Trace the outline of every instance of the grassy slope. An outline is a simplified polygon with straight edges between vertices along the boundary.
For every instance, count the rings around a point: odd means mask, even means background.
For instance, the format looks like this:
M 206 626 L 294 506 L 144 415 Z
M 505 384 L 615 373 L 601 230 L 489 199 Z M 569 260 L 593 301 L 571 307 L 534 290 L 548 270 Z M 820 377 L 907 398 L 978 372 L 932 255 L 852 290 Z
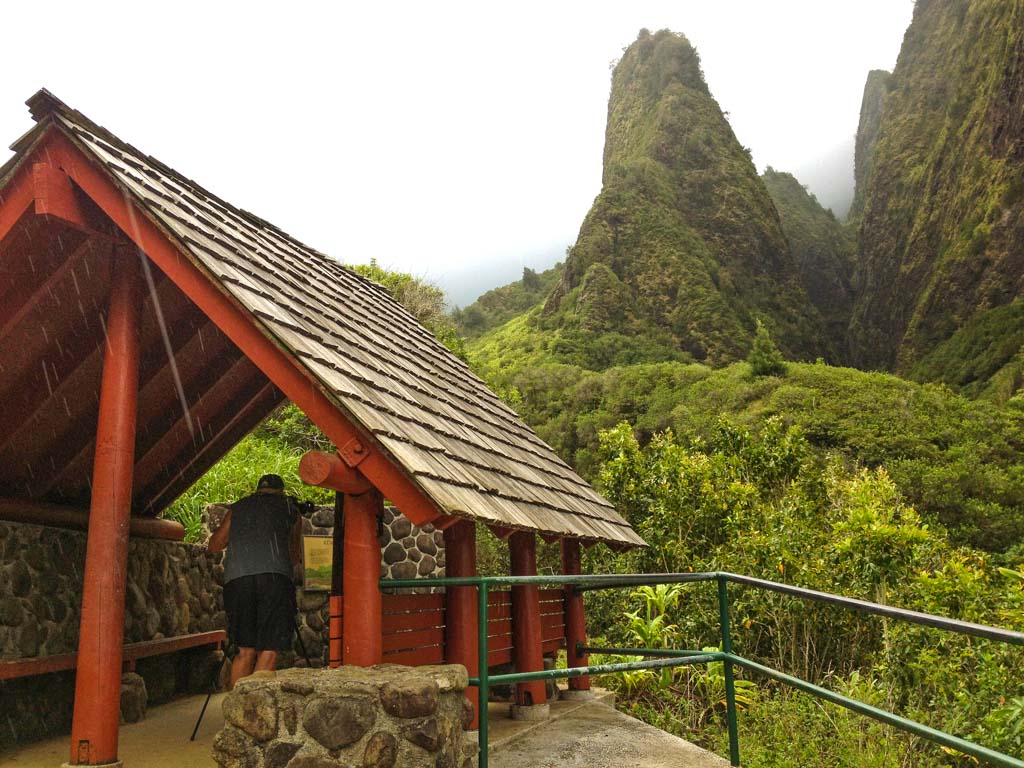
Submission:
M 563 266 L 560 262 L 552 268 L 539 273 L 525 268 L 523 278 L 515 282 L 488 291 L 471 304 L 454 312 L 453 317 L 460 333 L 469 338 L 475 338 L 506 323 L 544 300 L 561 278 Z

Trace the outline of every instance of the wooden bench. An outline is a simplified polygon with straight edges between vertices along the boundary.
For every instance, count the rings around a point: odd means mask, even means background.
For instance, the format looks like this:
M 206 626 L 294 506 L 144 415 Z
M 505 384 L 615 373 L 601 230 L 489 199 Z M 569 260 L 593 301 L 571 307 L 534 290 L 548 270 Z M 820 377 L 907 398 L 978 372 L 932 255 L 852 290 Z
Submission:
M 132 672 L 138 659 L 194 648 L 209 646 L 219 649 L 226 640 L 226 633 L 223 629 L 208 632 L 198 633 L 127 644 L 123 647 L 123 662 L 126 669 Z M 77 665 L 77 652 L 39 657 L 0 661 L 0 681 L 74 669 Z

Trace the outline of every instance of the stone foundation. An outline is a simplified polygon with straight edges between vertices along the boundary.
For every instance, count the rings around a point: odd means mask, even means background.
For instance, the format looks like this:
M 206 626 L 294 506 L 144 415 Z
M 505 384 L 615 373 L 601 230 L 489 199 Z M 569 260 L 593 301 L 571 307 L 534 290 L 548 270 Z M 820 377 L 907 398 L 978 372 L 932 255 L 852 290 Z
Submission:
M 260 673 L 240 681 L 224 701 L 225 726 L 214 740 L 214 759 L 223 768 L 446 768 L 472 768 L 477 742 L 464 732 L 472 720 L 472 708 L 462 693 L 469 682 L 465 668 L 457 665 L 412 668 L 396 665 L 382 665 L 370 668 L 344 667 L 333 670 L 287 670 L 276 673 Z
M 76 652 L 78 642 L 82 585 L 87 533 L 51 527 L 0 521 L 0 660 L 12 660 Z M 219 556 L 211 555 L 202 547 L 158 540 L 134 539 L 129 541 L 125 625 L 125 642 L 137 642 L 224 628 L 225 620 L 222 604 L 222 569 Z M 0 724 L 0 747 L 70 731 L 75 674 L 73 670 L 0 682 L 0 710 L 5 716 Z M 145 707 L 185 692 L 208 691 L 219 661 L 207 648 L 188 651 L 138 660 L 136 671 L 123 685 L 124 719 L 129 721 L 144 714 Z

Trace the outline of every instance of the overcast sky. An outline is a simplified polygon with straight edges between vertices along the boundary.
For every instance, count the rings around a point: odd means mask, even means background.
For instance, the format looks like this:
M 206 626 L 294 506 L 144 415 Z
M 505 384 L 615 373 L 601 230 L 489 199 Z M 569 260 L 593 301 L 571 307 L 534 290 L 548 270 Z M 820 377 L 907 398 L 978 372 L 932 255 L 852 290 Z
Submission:
M 657 2 L 476 2 L 198 3 L 182 1 L 171 3 L 51 2 L 5 4 L 4 75 L 0 82 L 0 142 L 8 145 L 32 125 L 23 101 L 42 86 L 137 147 L 157 157 L 222 197 L 275 223 L 297 238 L 346 262 L 377 262 L 440 282 L 461 305 L 472 298 L 468 284 L 490 287 L 517 277 L 523 266 L 546 266 L 562 256 L 599 189 L 611 64 L 643 27 L 684 32 L 698 49 L 710 88 L 758 165 L 793 171 L 825 200 L 823 169 L 844 163 L 851 150 L 867 70 L 892 68 L 912 12 L 913 0 L 721 0 Z

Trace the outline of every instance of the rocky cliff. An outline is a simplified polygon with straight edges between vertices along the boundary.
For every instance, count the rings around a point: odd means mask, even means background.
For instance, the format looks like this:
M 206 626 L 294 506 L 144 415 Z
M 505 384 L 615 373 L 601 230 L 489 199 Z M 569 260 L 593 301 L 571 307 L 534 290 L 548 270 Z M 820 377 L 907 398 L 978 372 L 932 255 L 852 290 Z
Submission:
M 1014 313 L 998 313 L 991 322 L 981 322 L 982 316 L 1011 303 L 1024 289 L 1024 3 L 1019 0 L 918 0 L 883 105 L 863 193 L 856 283 L 859 293 L 850 328 L 851 361 L 859 367 L 892 369 L 905 373 L 967 326 L 982 327 L 992 337 L 1018 332 L 1015 323 L 1001 329 L 999 320 Z M 997 343 L 982 345 L 988 355 L 995 347 L 1007 362 L 1019 350 Z M 961 338 L 954 342 L 961 351 L 982 348 Z M 999 360 L 986 360 L 981 369 L 998 369 Z M 861 133 L 870 136 L 870 125 L 862 125 Z
M 855 142 L 855 158 L 854 169 L 855 189 L 854 198 L 849 215 L 850 220 L 858 220 L 863 207 L 863 196 L 873 163 L 874 151 L 881 120 L 882 109 L 892 76 L 890 72 L 882 70 L 871 70 L 868 75 L 862 98 L 859 121 Z
M 845 339 L 853 303 L 852 277 L 855 242 L 853 229 L 840 223 L 832 212 L 822 207 L 814 196 L 791 174 L 776 171 L 769 167 L 761 178 L 779 214 L 783 231 L 790 244 L 801 284 L 809 299 L 823 319 L 828 340 L 841 358 L 845 349 Z

